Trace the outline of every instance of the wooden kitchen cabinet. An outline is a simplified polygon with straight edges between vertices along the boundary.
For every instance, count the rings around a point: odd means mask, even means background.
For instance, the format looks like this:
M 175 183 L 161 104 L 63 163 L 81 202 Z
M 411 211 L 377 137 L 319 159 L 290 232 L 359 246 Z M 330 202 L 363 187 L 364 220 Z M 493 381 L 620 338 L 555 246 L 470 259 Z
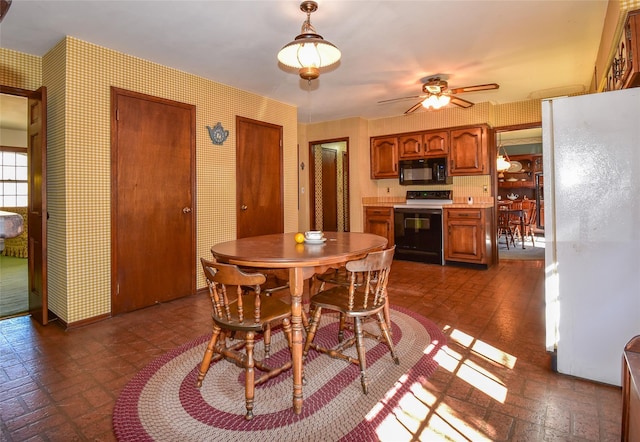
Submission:
M 491 164 L 490 157 L 495 158 L 495 147 L 493 132 L 489 127 L 484 125 L 450 130 L 450 137 L 449 159 L 448 164 L 450 176 L 487 175 L 491 173 Z
M 618 90 L 640 86 L 640 9 L 629 12 L 625 21 L 621 36 L 615 49 L 615 52 L 608 71 L 605 87 L 605 91 Z
M 398 138 L 395 136 L 389 136 L 385 137 L 371 137 L 370 160 L 370 171 L 372 179 L 391 178 L 398 178 Z
M 449 151 L 449 132 L 445 130 L 440 130 L 436 131 L 430 131 L 403 135 L 398 137 L 399 159 L 417 159 L 436 156 L 446 156 Z
M 406 133 L 375 137 L 371 137 L 371 167 L 370 174 L 372 179 L 391 178 L 397 178 L 399 174 L 398 159 L 416 159 L 432 157 L 448 157 L 448 176 L 490 175 L 496 154 L 493 129 L 486 125 L 474 126 Z
M 446 262 L 459 262 L 477 264 L 488 266 L 493 264 L 492 249 L 495 245 L 493 232 L 490 225 L 492 209 L 486 208 L 445 208 L 443 221 L 444 231 L 444 256 Z
M 385 237 L 388 239 L 388 247 L 392 247 L 395 243 L 394 238 L 394 212 L 392 207 L 374 206 L 369 207 L 365 207 L 364 229 L 365 233 L 370 233 Z
M 623 354 L 622 387 L 622 418 L 621 441 L 635 441 L 640 440 L 640 336 L 636 336 L 629 341 L 625 346 Z

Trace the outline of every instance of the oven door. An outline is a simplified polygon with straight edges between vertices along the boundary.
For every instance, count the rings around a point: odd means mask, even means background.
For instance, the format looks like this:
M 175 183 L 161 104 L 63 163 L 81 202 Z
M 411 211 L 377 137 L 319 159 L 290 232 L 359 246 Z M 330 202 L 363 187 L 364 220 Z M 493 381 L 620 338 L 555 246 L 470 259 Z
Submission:
M 394 233 L 396 248 L 395 255 L 397 259 L 415 261 L 443 265 L 442 215 L 442 209 L 412 208 L 403 208 L 394 209 Z

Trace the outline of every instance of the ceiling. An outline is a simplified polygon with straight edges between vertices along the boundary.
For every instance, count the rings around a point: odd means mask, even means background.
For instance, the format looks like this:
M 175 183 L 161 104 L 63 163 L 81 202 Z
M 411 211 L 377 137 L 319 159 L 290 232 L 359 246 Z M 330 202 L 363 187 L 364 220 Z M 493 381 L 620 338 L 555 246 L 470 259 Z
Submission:
M 320 0 L 318 11 L 311 15 L 311 23 L 321 35 L 342 50 L 342 60 L 310 83 L 277 62 L 277 51 L 297 35 L 306 16 L 299 9 L 300 1 L 204 1 L 20 0 L 14 0 L 0 27 L 0 43 L 3 47 L 41 57 L 67 35 L 296 106 L 300 123 L 311 123 L 353 117 L 373 119 L 400 115 L 419 100 L 414 99 L 378 104 L 382 100 L 422 94 L 421 85 L 428 77 L 439 76 L 448 81 L 451 88 L 496 82 L 501 86 L 498 90 L 460 94 L 460 98 L 477 103 L 487 101 L 497 104 L 566 94 L 587 90 L 591 82 L 607 7 L 607 0 L 542 0 L 360 1 Z

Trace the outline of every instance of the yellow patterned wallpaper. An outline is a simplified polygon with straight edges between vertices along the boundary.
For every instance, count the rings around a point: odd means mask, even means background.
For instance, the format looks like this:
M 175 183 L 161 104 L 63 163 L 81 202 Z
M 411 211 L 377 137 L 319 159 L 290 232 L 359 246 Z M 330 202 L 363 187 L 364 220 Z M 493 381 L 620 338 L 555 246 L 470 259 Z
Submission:
M 41 57 L 31 55 L 2 48 L 0 48 L 0 84 L 7 86 L 31 90 L 35 90 L 42 86 L 42 61 Z
M 72 287 L 77 283 L 69 277 L 68 270 L 69 266 L 67 257 L 74 251 L 70 250 L 67 238 L 72 234 L 67 228 L 67 218 L 66 203 L 67 183 L 72 183 L 74 179 L 66 174 L 65 130 L 66 124 L 65 98 L 66 90 L 66 60 L 67 46 L 62 40 L 43 57 L 43 83 L 47 88 L 47 210 L 50 216 L 47 221 L 48 305 L 50 310 L 65 321 L 68 317 L 69 305 L 68 287 Z
M 210 248 L 213 243 L 236 238 L 235 204 L 235 115 L 283 126 L 285 231 L 295 231 L 298 227 L 297 204 L 297 109 L 291 106 L 67 36 L 41 59 L 4 50 L 0 52 L 3 69 L 2 84 L 34 90 L 43 84 L 48 87 L 48 177 L 47 186 L 50 217 L 48 225 L 49 308 L 65 322 L 71 323 L 110 313 L 110 90 L 111 86 L 196 105 L 197 257 L 210 255 Z M 229 137 L 222 146 L 213 146 L 205 126 L 218 123 L 229 130 Z M 197 287 L 205 287 L 201 272 L 197 272 Z M 33 71 L 41 66 L 42 73 Z M 18 82 L 24 76 L 29 80 Z
M 236 115 L 283 126 L 285 231 L 297 230 L 296 153 L 297 112 L 294 107 L 173 69 L 72 38 L 67 38 L 66 133 L 65 152 L 66 176 L 74 180 L 66 186 L 66 208 L 68 236 L 68 323 L 110 312 L 110 90 L 111 86 L 196 105 L 197 258 L 210 256 L 210 248 L 214 243 L 235 238 L 236 234 L 235 206 L 236 198 L 235 179 Z M 219 121 L 229 132 L 229 137 L 222 146 L 212 145 L 206 126 L 214 126 Z M 198 287 L 205 286 L 201 273 L 197 271 Z

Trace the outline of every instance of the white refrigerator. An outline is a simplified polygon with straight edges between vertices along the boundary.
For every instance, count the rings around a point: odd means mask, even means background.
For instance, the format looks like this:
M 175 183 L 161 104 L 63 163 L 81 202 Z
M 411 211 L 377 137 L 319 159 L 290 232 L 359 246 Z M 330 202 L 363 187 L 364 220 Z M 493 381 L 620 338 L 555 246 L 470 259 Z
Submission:
M 547 350 L 555 352 L 557 372 L 614 385 L 621 385 L 621 360 L 624 346 L 633 337 L 640 334 L 640 88 L 542 101 L 543 154 L 545 217 L 545 281 Z

